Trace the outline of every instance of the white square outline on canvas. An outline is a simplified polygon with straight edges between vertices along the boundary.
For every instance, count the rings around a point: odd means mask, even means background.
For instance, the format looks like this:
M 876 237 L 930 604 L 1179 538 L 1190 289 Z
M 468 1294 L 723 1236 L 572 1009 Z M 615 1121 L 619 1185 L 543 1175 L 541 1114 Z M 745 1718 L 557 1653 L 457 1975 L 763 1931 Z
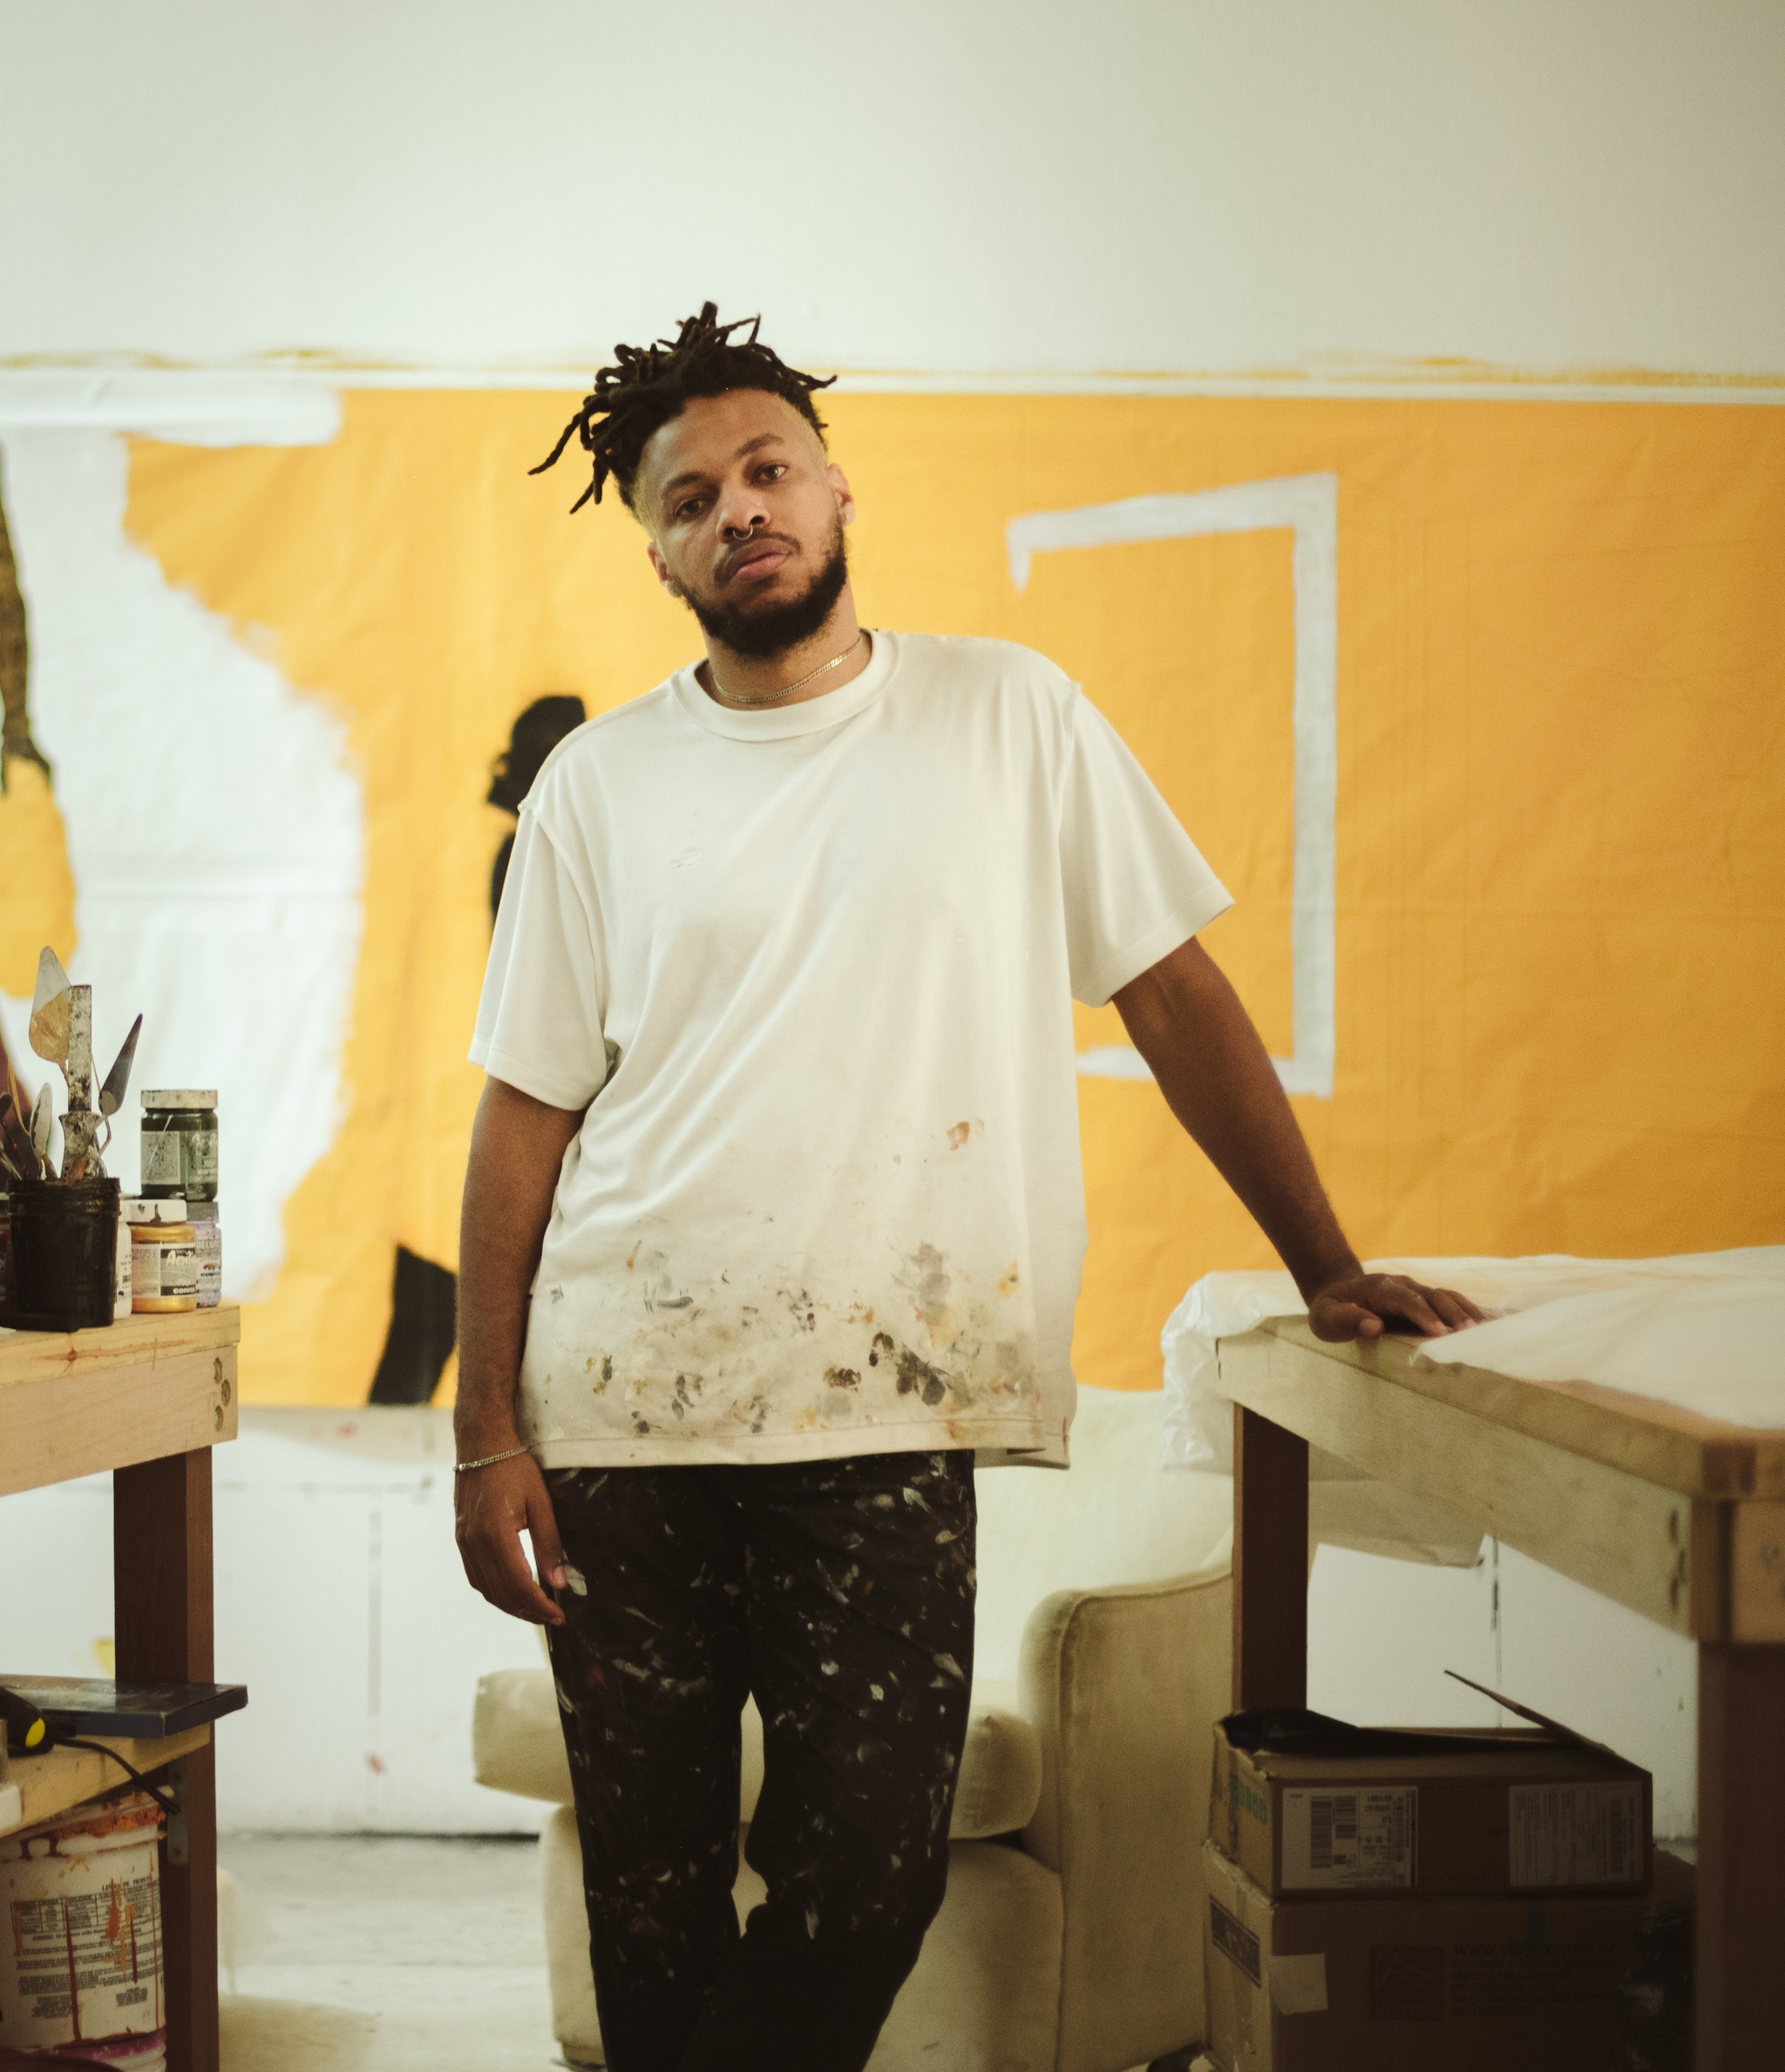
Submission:
M 1016 517 L 1006 526 L 1011 580 L 1019 592 L 1026 588 L 1035 553 L 1269 529 L 1292 529 L 1293 603 L 1292 999 L 1292 1056 L 1272 1060 L 1286 1091 L 1331 1098 L 1334 1070 L 1337 558 L 1337 477 L 1329 472 L 1243 482 L 1201 493 L 1152 495 Z M 1143 1059 L 1128 1045 L 1096 1046 L 1077 1057 L 1080 1076 L 1129 1079 L 1151 1077 Z

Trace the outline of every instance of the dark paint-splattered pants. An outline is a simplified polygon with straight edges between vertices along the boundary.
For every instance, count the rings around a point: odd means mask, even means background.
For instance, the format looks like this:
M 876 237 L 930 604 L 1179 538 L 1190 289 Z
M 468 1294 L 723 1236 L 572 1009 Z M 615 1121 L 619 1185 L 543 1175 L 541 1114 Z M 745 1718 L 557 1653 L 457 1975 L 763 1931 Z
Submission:
M 975 1508 L 971 1452 L 879 1454 L 797 1464 L 553 1471 L 547 1478 L 573 1581 L 560 1597 L 567 1623 L 550 1634 L 581 1842 L 597 2004 L 611 2072 L 859 2072 L 941 1902 L 947 1877 L 947 1836 L 967 1725 L 973 1641 Z M 741 1709 L 752 1691 L 764 1720 L 765 1776 L 745 1851 L 769 1894 L 740 1935 L 732 1903 L 739 1816 Z

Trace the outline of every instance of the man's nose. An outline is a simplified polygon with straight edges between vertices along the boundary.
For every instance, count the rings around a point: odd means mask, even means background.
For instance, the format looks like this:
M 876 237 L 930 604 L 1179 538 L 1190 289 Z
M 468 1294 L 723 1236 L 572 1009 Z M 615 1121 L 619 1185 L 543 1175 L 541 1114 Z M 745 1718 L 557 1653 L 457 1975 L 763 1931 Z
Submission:
M 768 525 L 770 515 L 766 502 L 755 490 L 745 484 L 726 493 L 722 503 L 719 516 L 720 528 L 724 537 L 733 540 L 743 538 Z

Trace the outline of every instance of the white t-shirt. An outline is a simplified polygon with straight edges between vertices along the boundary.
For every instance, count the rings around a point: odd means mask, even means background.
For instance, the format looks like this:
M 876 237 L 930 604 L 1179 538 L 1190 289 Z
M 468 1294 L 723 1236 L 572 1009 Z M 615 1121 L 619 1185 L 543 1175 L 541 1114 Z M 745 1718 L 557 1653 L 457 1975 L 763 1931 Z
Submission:
M 546 1466 L 792 1461 L 873 1451 L 965 1448 L 1064 1463 L 1074 1398 L 1069 1347 L 1085 1240 L 1070 995 L 1098 1005 L 1225 909 L 1230 899 L 1113 729 L 1055 666 L 1028 649 L 995 641 L 875 633 L 868 667 L 837 692 L 764 712 L 721 708 L 685 669 L 644 697 L 587 723 L 553 751 L 523 806 L 470 1054 L 491 1075 L 553 1106 L 587 1111 L 564 1160 L 533 1294 L 519 1404 L 520 1434 Z

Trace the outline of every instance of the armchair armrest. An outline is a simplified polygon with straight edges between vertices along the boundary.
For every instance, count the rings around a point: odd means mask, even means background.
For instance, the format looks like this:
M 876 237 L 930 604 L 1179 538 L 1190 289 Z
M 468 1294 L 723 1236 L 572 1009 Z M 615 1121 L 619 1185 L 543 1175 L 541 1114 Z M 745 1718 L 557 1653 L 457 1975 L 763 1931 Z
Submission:
M 551 1804 L 567 1804 L 572 1798 L 571 1777 L 560 1728 L 555 1686 L 549 1668 L 495 1671 L 478 1679 L 472 1715 L 472 1769 L 476 1783 L 492 1789 Z
M 1064 1920 L 1058 2072 L 1120 2072 L 1203 2040 L 1205 2031 L 1201 1956 L 1204 1887 L 1200 1855 L 1206 1833 L 1213 1722 L 1231 1709 L 1231 1581 L 1226 1566 L 1160 1582 L 1055 1593 L 1032 1613 L 1023 1634 L 1019 1685 L 1022 1711 L 1040 1732 L 1043 1770 L 1040 1801 L 1022 1838 L 1028 1852 L 1061 1876 Z

